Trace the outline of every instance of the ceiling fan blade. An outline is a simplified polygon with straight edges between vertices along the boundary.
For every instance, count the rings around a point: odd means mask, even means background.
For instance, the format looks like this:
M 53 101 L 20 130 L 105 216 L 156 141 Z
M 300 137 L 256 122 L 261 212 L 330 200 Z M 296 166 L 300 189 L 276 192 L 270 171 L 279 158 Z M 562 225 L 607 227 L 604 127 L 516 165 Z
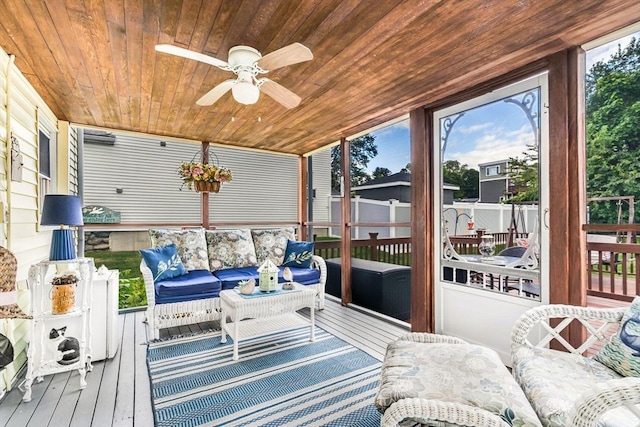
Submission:
M 237 80 L 230 79 L 223 82 L 219 84 L 212 89 L 198 100 L 196 104 L 200 106 L 208 106 L 214 103 L 233 87 Z
M 229 65 L 227 62 L 218 59 L 204 54 L 179 47 L 167 44 L 160 44 L 155 46 L 156 51 L 170 54 L 202 62 L 224 69 L 228 69 Z
M 257 63 L 260 68 L 268 71 L 294 64 L 307 61 L 313 59 L 313 55 L 309 48 L 299 43 L 294 43 L 284 47 L 270 53 L 261 58 Z
M 284 106 L 289 109 L 297 107 L 301 103 L 301 98 L 297 95 L 279 84 L 271 80 L 267 79 L 261 79 L 260 90 Z

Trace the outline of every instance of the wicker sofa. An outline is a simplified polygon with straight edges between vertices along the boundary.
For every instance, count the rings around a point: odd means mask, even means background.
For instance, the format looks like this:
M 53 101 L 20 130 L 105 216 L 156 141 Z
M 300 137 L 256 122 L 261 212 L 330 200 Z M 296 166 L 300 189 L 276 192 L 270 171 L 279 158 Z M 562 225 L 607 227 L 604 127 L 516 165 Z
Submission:
M 187 274 L 160 281 L 154 281 L 152 272 L 143 258 L 140 265 L 147 297 L 147 320 L 151 333 L 151 339 L 158 339 L 160 329 L 220 319 L 219 301 L 218 297 L 221 290 L 234 288 L 240 280 L 254 279 L 258 280 L 258 266 L 266 259 L 270 259 L 279 266 L 279 282 L 285 281 L 282 275 L 282 265 L 288 241 L 295 239 L 294 228 L 277 229 L 204 230 L 205 229 L 177 230 L 154 229 L 149 231 L 153 247 L 165 246 L 172 243 L 176 245 L 181 259 L 187 270 Z M 312 255 L 310 268 L 290 268 L 293 274 L 293 280 L 316 290 L 317 296 L 317 309 L 323 309 L 326 278 L 326 264 L 320 256 Z

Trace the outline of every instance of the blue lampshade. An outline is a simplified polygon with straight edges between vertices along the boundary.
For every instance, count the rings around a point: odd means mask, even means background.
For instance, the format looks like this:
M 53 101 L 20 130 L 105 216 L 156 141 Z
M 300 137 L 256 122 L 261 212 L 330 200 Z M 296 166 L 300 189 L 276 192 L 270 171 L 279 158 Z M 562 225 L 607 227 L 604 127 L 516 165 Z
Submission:
M 67 260 L 76 258 L 75 245 L 73 233 L 70 229 L 62 229 L 62 226 L 83 226 L 82 209 L 80 198 L 72 195 L 45 195 L 41 220 L 41 225 L 50 225 L 61 226 L 61 229 L 53 230 L 52 242 L 49 259 L 52 260 Z
M 53 225 L 80 226 L 84 225 L 82 214 L 82 205 L 79 197 L 72 195 L 64 195 L 53 194 L 45 196 L 42 213 L 41 221 L 40 225 Z

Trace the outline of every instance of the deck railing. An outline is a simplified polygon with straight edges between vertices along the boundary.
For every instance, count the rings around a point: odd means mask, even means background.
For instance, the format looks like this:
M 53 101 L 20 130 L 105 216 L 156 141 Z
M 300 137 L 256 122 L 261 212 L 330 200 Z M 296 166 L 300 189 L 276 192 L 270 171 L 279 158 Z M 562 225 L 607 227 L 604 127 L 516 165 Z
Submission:
M 640 258 L 640 246 L 637 242 L 636 234 L 638 225 L 586 225 L 582 228 L 588 232 L 587 245 L 587 295 L 601 297 L 623 301 L 632 301 L 635 296 L 640 294 L 640 277 L 637 270 L 637 263 Z
M 588 269 L 587 280 L 587 294 L 600 297 L 624 301 L 631 301 L 636 295 L 640 295 L 640 275 L 637 270 L 637 262 L 640 258 L 640 244 L 636 243 L 635 234 L 630 238 L 624 233 L 624 243 L 587 242 L 586 253 Z M 354 239 L 351 243 L 353 257 L 403 265 L 410 265 L 411 255 L 411 241 L 410 237 L 377 239 L 377 233 L 370 233 L 370 239 Z M 477 254 L 477 247 L 481 240 L 481 236 L 475 235 L 450 236 L 451 243 L 459 254 Z M 341 240 L 315 241 L 315 253 L 326 259 L 341 257 Z M 508 245 L 509 233 L 492 233 L 496 244 L 496 253 Z M 587 231 L 603 231 L 603 227 L 585 226 Z M 615 236 L 616 230 L 607 226 L 604 230 Z M 527 238 L 526 233 L 519 233 L 512 238 Z M 629 231 L 623 226 L 618 233 Z M 628 239 L 632 243 L 625 243 Z
M 352 253 L 352 257 L 401 265 L 410 265 L 411 251 L 411 237 L 377 239 L 378 233 L 370 232 L 369 239 L 355 239 L 351 241 Z M 324 240 L 315 242 L 314 249 L 315 254 L 327 259 L 341 256 L 341 240 Z

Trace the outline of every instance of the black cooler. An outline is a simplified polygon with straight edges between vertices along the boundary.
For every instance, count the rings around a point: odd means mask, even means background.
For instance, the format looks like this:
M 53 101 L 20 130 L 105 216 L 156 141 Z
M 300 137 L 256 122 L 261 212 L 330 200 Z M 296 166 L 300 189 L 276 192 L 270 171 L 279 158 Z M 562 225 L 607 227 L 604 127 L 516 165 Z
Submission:
M 407 322 L 410 317 L 410 295 L 411 267 L 374 261 L 352 258 L 351 262 L 352 266 L 352 303 Z M 328 293 L 339 298 L 341 285 L 341 258 L 326 259 L 327 271 L 328 275 L 325 290 Z

